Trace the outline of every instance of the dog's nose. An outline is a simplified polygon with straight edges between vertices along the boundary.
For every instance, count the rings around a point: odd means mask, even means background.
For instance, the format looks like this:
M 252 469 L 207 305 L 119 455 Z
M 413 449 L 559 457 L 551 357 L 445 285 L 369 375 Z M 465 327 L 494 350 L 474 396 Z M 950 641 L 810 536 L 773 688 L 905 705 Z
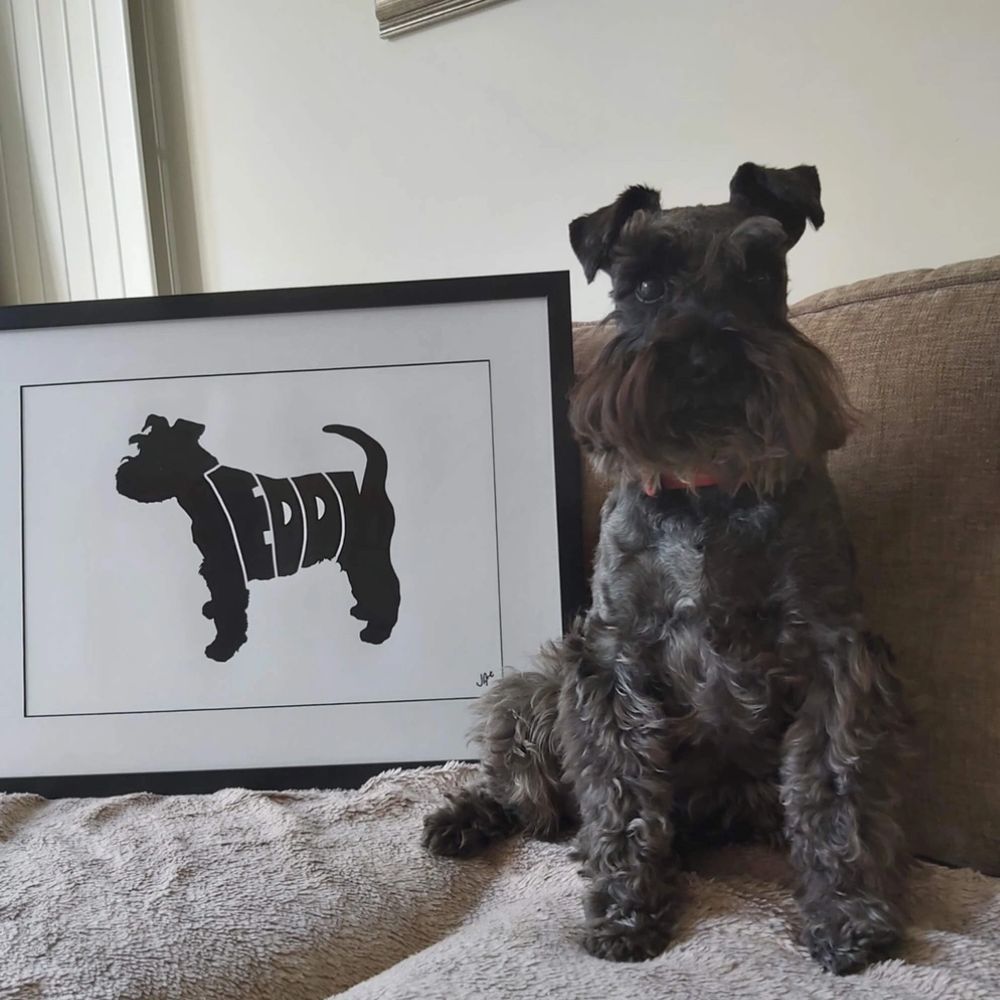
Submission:
M 724 366 L 725 358 L 721 351 L 702 341 L 695 341 L 690 347 L 688 355 L 688 363 L 691 380 L 698 382 L 705 381 L 714 375 Z

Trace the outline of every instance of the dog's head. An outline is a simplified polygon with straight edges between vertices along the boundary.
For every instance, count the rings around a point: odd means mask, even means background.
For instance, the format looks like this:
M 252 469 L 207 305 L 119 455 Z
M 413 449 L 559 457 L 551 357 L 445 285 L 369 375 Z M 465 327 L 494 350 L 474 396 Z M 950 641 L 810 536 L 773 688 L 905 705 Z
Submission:
M 802 235 L 808 220 L 817 229 L 824 221 L 817 170 L 809 165 L 777 170 L 745 162 L 732 178 L 727 204 L 662 209 L 658 192 L 643 186 L 630 187 L 615 202 L 571 222 L 569 238 L 589 281 L 602 269 L 612 277 L 615 335 L 573 391 L 571 417 L 575 432 L 597 468 L 609 475 L 649 481 L 667 471 L 686 481 L 707 470 L 732 489 L 745 482 L 766 491 L 845 441 L 852 418 L 838 371 L 824 353 L 801 335 L 788 320 L 786 254 Z
M 159 502 L 182 495 L 192 483 L 217 464 L 216 459 L 198 443 L 205 426 L 183 419 L 177 419 L 172 426 L 163 416 L 149 415 L 146 420 L 141 433 L 132 435 L 128 442 L 137 446 L 138 454 L 124 458 L 117 469 L 116 486 L 119 494 L 140 502 Z

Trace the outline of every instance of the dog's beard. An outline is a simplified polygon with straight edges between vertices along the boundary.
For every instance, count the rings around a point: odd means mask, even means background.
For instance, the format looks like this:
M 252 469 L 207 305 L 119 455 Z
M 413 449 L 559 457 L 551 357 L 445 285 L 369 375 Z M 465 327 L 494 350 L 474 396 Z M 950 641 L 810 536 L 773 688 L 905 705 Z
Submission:
M 579 379 L 571 398 L 570 416 L 575 434 L 597 470 L 604 476 L 649 482 L 667 471 L 684 481 L 710 469 L 723 486 L 734 489 L 746 483 L 761 492 L 771 492 L 844 443 L 855 420 L 838 370 L 826 355 L 791 326 L 780 329 L 739 330 L 740 358 L 734 369 L 717 376 L 716 384 L 694 387 L 672 377 L 663 364 L 662 345 L 655 342 L 636 345 L 621 335 L 612 340 L 589 370 Z

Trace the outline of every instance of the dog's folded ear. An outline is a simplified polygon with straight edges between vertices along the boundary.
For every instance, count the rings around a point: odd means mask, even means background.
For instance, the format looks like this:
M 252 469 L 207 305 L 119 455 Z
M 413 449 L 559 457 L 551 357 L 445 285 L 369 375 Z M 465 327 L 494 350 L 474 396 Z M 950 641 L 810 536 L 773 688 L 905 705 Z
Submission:
M 205 425 L 182 418 L 178 418 L 173 425 L 173 431 L 177 434 L 193 442 L 198 441 L 206 429 Z
M 820 201 L 821 190 L 818 172 L 814 166 L 802 165 L 788 169 L 768 168 L 747 161 L 738 168 L 730 183 L 730 203 L 755 215 L 767 215 L 778 220 L 787 232 L 790 247 L 797 243 L 804 231 L 807 219 L 818 230 L 826 217 Z
M 577 218 L 568 226 L 571 245 L 582 265 L 588 282 L 592 282 L 599 269 L 608 269 L 612 250 L 625 223 L 639 210 L 658 211 L 660 207 L 660 195 L 658 191 L 642 185 L 633 185 L 622 193 L 616 201 L 589 214 Z

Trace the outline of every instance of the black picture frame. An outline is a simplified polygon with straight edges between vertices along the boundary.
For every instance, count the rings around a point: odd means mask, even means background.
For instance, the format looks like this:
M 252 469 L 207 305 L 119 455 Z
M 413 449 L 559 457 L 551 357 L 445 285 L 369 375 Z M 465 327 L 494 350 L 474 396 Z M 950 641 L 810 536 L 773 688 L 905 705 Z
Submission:
M 425 280 L 308 287 L 11 306 L 0 308 L 0 332 L 170 320 L 497 301 L 516 299 L 545 299 L 547 304 L 552 402 L 552 423 L 561 605 L 564 625 L 569 623 L 587 601 L 581 530 L 581 460 L 568 423 L 568 395 L 574 378 L 569 272 L 557 271 Z M 362 764 L 134 772 L 25 777 L 0 777 L 0 793 L 31 792 L 51 798 L 113 795 L 143 791 L 159 794 L 209 793 L 229 786 L 253 789 L 354 788 L 385 768 L 426 766 L 443 761 L 397 762 L 389 760 Z

